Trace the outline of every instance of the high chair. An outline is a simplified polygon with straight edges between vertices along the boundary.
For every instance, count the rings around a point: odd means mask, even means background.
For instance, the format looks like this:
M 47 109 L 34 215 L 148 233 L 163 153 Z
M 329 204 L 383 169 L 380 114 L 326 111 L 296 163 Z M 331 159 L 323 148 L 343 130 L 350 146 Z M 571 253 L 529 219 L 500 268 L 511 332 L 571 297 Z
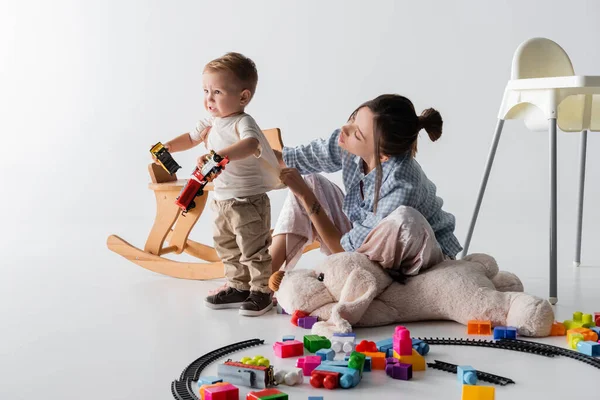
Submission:
M 581 243 L 587 131 L 600 131 L 600 76 L 576 76 L 570 59 L 564 50 L 553 41 L 543 38 L 533 38 L 522 43 L 517 49 L 513 57 L 511 77 L 506 86 L 498 117 L 497 126 L 486 164 L 475 207 L 464 246 L 462 256 L 467 254 L 505 119 L 523 119 L 528 129 L 535 131 L 549 131 L 550 168 L 550 233 L 549 256 L 549 299 L 552 304 L 557 304 L 557 209 L 556 205 L 557 191 L 557 125 L 563 132 L 581 132 L 581 150 L 576 248 L 574 266 L 580 266 Z
M 107 240 L 107 245 L 109 249 L 138 265 L 151 271 L 177 278 L 199 280 L 216 279 L 224 276 L 224 268 L 214 248 L 194 241 L 188 238 L 190 233 L 203 211 L 207 201 L 209 192 L 213 190 L 213 186 L 210 182 L 204 189 L 204 194 L 195 198 L 196 207 L 184 214 L 174 202 L 188 180 L 177 179 L 176 174 L 170 175 L 159 165 L 153 163 L 148 166 L 151 182 L 148 187 L 154 192 L 156 200 L 156 212 L 154 224 L 148 236 L 143 251 L 115 235 L 110 235 Z M 281 151 L 283 147 L 280 130 L 276 128 L 262 131 L 273 149 Z M 171 253 L 180 254 L 184 252 L 206 262 L 184 262 L 168 259 L 162 256 Z M 306 248 L 305 252 L 318 248 L 320 244 L 316 242 Z M 169 243 L 166 247 L 165 241 Z

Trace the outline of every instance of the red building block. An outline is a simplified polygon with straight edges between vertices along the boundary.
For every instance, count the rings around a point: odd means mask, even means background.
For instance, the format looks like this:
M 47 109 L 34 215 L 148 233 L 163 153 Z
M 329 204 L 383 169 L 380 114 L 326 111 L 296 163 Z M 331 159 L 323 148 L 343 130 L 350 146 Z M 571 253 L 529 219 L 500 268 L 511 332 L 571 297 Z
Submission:
M 224 385 L 209 387 L 205 388 L 204 395 L 204 400 L 239 400 L 239 389 L 233 385 L 229 384 Z
M 476 335 L 492 335 L 491 321 L 484 321 L 472 320 L 468 322 L 468 329 L 466 333 Z
M 595 312 L 594 315 L 594 319 L 595 325 L 600 327 L 600 312 Z
M 317 388 L 324 387 L 327 389 L 332 390 L 339 387 L 340 372 L 333 372 L 318 370 L 314 370 L 311 374 L 310 382 L 311 386 Z
M 378 350 L 377 346 L 375 342 L 364 340 L 363 340 L 356 346 L 355 350 L 362 353 L 367 352 L 378 352 Z
M 284 358 L 295 357 L 304 355 L 304 347 L 303 343 L 296 340 L 289 340 L 291 341 L 279 342 L 275 342 L 273 345 L 273 349 L 277 357 Z

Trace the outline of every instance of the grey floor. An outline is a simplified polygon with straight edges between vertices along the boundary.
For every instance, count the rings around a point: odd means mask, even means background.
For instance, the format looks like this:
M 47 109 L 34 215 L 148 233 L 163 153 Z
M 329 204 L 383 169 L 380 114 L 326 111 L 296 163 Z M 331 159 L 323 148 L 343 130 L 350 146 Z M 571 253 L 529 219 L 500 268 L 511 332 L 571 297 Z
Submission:
M 213 349 L 234 342 L 251 338 L 265 339 L 265 345 L 236 354 L 234 358 L 259 354 L 270 358 L 277 367 L 291 367 L 295 360 L 276 360 L 271 349 L 272 343 L 288 333 L 300 337 L 307 332 L 290 324 L 289 317 L 272 313 L 260 318 L 242 318 L 234 310 L 216 311 L 206 309 L 201 302 L 207 290 L 219 286 L 221 281 L 198 282 L 173 279 L 157 275 L 134 265 L 106 249 L 104 243 L 108 233 L 118 233 L 138 246 L 144 243 L 147 224 L 133 222 L 118 232 L 113 223 L 99 224 L 92 227 L 75 224 L 63 227 L 63 232 L 73 232 L 61 237 L 30 231 L 28 236 L 17 230 L 5 255 L 8 263 L 2 267 L 9 279 L 0 280 L 0 308 L 2 325 L 0 331 L 0 399 L 170 399 L 170 384 L 192 360 Z M 517 384 L 497 388 L 497 398 L 525 399 L 537 398 L 542 392 L 546 398 L 565 398 L 573 394 L 573 385 L 597 380 L 600 371 L 579 362 L 562 358 L 550 359 L 538 356 L 491 349 L 433 346 L 427 360 L 437 359 L 460 364 L 470 364 L 478 369 L 512 378 Z M 461 393 L 454 375 L 429 369 L 409 382 L 394 381 L 380 371 L 368 373 L 356 389 L 329 391 L 314 389 L 307 383 L 299 387 L 281 387 L 295 399 L 305 399 L 310 395 L 321 395 L 330 400 L 378 397 L 382 399 L 460 399 Z M 556 308 L 557 318 L 564 321 L 575 310 L 600 311 L 600 267 L 584 266 L 575 271 L 566 257 L 560 268 L 559 303 Z M 407 323 L 414 336 L 466 337 L 466 327 L 450 322 Z M 541 260 L 538 267 L 521 274 L 527 291 L 542 296 L 547 294 L 547 269 Z M 377 340 L 392 336 L 393 326 L 381 328 L 357 330 L 359 339 Z M 322 258 L 316 253 L 302 261 L 301 267 L 308 267 Z M 544 342 L 565 346 L 565 338 L 547 338 Z M 216 363 L 204 372 L 210 375 L 216 374 Z

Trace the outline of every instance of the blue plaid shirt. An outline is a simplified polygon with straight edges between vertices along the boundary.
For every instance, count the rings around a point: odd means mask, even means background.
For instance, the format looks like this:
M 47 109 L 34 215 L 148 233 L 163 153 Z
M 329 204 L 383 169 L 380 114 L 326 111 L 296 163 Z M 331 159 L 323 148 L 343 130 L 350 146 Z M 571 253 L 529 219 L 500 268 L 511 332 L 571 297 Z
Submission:
M 417 161 L 408 154 L 391 158 L 382 164 L 382 180 L 379 200 L 376 213 L 373 212 L 376 169 L 365 175 L 362 166 L 362 159 L 341 149 L 338 144 L 339 128 L 327 139 L 317 139 L 306 145 L 293 148 L 283 147 L 283 160 L 288 167 L 295 168 L 303 175 L 322 172 L 331 173 L 341 170 L 346 191 L 342 209 L 354 226 L 350 231 L 342 236 L 341 245 L 347 251 L 354 251 L 361 246 L 367 235 L 378 223 L 401 205 L 413 207 L 425 217 L 433 229 L 444 254 L 454 257 L 463 249 L 454 234 L 455 219 L 453 215 L 442 210 L 443 200 L 436 196 L 436 187 L 426 176 Z M 364 197 L 361 193 L 360 182 L 362 182 Z

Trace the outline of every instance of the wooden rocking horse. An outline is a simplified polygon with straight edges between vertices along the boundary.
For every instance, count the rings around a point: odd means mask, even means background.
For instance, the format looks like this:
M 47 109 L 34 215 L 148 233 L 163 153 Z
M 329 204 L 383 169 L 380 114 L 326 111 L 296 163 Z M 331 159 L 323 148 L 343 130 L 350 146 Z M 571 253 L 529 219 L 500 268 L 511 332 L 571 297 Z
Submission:
M 214 248 L 194 241 L 188 238 L 190 233 L 203 211 L 207 201 L 209 192 L 213 190 L 213 186 L 210 182 L 204 189 L 204 194 L 195 198 L 196 207 L 184 214 L 175 203 L 176 199 L 188 180 L 177 179 L 176 174 L 170 175 L 159 165 L 153 163 L 148 166 L 151 182 L 148 187 L 155 193 L 157 210 L 154 223 L 148 236 L 143 250 L 136 247 L 116 235 L 110 235 L 107 240 L 107 245 L 109 249 L 138 265 L 151 271 L 176 278 L 198 280 L 216 279 L 224 276 L 224 268 Z M 273 149 L 281 151 L 283 147 L 280 130 L 276 128 L 263 131 L 269 143 Z M 183 252 L 205 261 L 203 262 L 182 262 L 161 257 L 170 253 L 179 254 Z M 305 252 L 319 247 L 318 241 L 306 248 Z

